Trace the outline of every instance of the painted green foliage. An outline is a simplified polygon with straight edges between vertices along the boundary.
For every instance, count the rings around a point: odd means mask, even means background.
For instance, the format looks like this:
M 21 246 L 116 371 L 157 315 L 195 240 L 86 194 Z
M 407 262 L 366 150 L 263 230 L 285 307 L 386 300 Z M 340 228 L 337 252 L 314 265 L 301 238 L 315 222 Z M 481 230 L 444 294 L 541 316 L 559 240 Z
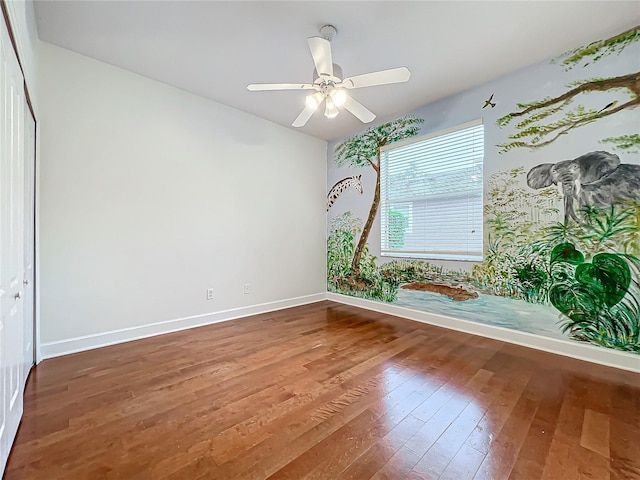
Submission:
M 358 242 L 354 250 L 351 265 L 351 272 L 354 277 L 360 276 L 360 265 L 364 250 L 380 204 L 380 148 L 389 144 L 409 138 L 418 134 L 420 130 L 419 124 L 423 123 L 425 119 L 409 116 L 369 128 L 364 132 L 348 138 L 336 146 L 336 164 L 341 165 L 347 164 L 355 167 L 370 166 L 376 172 L 376 182 L 372 204 L 366 221 L 364 225 Z
M 369 254 L 368 248 L 365 244 L 359 263 L 360 267 L 358 276 L 352 274 L 351 265 L 356 245 L 355 240 L 362 229 L 362 224 L 359 218 L 353 216 L 351 212 L 346 212 L 333 219 L 327 241 L 327 258 L 328 290 L 334 292 L 365 298 L 390 302 L 394 300 L 397 293 L 398 283 L 389 278 L 383 277 L 375 261 L 375 257 Z
M 625 151 L 629 153 L 640 153 L 640 134 L 635 133 L 633 134 L 624 135 L 613 137 L 608 137 L 601 140 L 600 139 L 600 143 L 605 143 L 613 144 L 613 148 L 616 150 L 621 150 Z
M 355 240 L 361 228 L 361 221 L 350 212 L 346 212 L 332 220 L 327 243 L 327 257 L 328 291 L 364 298 L 390 302 L 395 301 L 400 283 L 421 282 L 431 282 L 443 284 L 453 282 L 457 284 L 470 283 L 472 279 L 469 273 L 462 271 L 448 270 L 425 261 L 415 260 L 392 261 L 378 266 L 376 262 L 376 257 L 370 254 L 366 245 L 360 263 L 360 272 L 358 276 L 351 275 L 351 261 L 355 247 Z
M 554 142 L 572 130 L 610 116 L 626 109 L 634 108 L 640 105 L 640 72 L 632 72 L 621 76 L 604 78 L 591 78 L 567 84 L 567 91 L 559 95 L 517 105 L 517 110 L 506 115 L 497 120 L 497 125 L 501 127 L 513 125 L 517 131 L 509 136 L 510 142 L 497 145 L 502 153 L 517 148 L 526 148 L 537 149 Z M 615 53 L 620 53 L 623 49 L 640 40 L 640 25 L 607 39 L 598 41 L 564 54 L 558 60 L 568 71 L 581 63 L 584 68 L 606 56 Z M 619 149 L 638 147 L 638 135 L 633 134 L 605 139 L 608 143 L 612 143 Z M 574 102 L 591 93 L 604 93 L 602 106 L 598 108 L 588 108 L 581 104 L 574 106 Z M 611 94 L 621 94 L 625 95 L 624 99 L 613 100 Z
M 485 248 L 484 260 L 473 267 L 471 272 L 447 270 L 422 260 L 392 261 L 379 265 L 369 252 L 366 241 L 378 209 L 379 193 L 375 197 L 365 227 L 348 212 L 333 220 L 328 241 L 328 287 L 330 291 L 388 302 L 395 300 L 402 283 L 421 282 L 461 286 L 481 293 L 552 306 L 558 311 L 558 325 L 570 338 L 616 349 L 640 353 L 640 197 L 606 207 L 576 206 L 575 215 L 563 219 L 562 210 L 563 196 L 552 186 L 535 190 L 527 186 L 525 167 L 517 167 L 493 175 L 486 181 L 484 206 Z M 560 95 L 517 105 L 515 110 L 496 121 L 499 127 L 512 126 L 515 130 L 508 143 L 497 145 L 502 153 L 520 147 L 537 149 L 563 138 L 574 129 L 640 105 L 640 71 L 617 77 L 589 79 L 568 84 L 566 92 Z M 376 171 L 379 192 L 379 147 L 391 138 L 384 135 L 395 132 L 405 138 L 416 134 L 420 118 L 408 122 L 404 119 L 386 124 L 344 141 L 335 152 L 337 165 L 370 166 Z M 640 26 L 573 51 L 561 56 L 561 63 L 567 70 L 579 65 L 586 66 L 609 55 L 618 53 L 640 39 Z M 640 151 L 640 135 L 635 131 L 628 134 L 608 137 L 599 141 L 628 153 Z M 600 108 L 594 110 L 573 103 L 591 92 L 615 94 L 615 98 L 607 97 Z M 401 243 L 407 226 L 404 217 L 392 214 L 391 226 Z M 473 309 L 473 300 L 468 300 L 469 309 Z
M 561 199 L 557 189 L 550 187 L 535 191 L 523 186 L 525 173 L 523 166 L 497 173 L 488 178 L 484 211 L 486 238 L 484 261 L 473 268 L 474 286 L 483 292 L 506 297 L 525 300 L 532 303 L 547 303 L 548 277 L 547 256 L 551 243 L 546 237 L 544 226 L 560 216 L 558 205 Z
M 584 302 L 572 302 L 571 297 L 566 295 L 567 291 L 561 288 L 562 283 L 554 284 L 550 291 L 550 300 L 561 312 L 571 318 L 578 316 L 592 316 L 605 306 L 612 307 L 619 303 L 623 298 L 628 290 L 631 280 L 630 268 L 622 257 L 609 253 L 601 253 L 594 256 L 591 263 L 585 262 L 583 254 L 575 249 L 573 244 L 568 243 L 556 246 L 551 253 L 551 266 L 558 262 L 565 262 L 576 266 L 574 276 L 568 286 L 587 293 L 588 297 Z
M 474 284 L 486 292 L 537 303 L 550 303 L 563 314 L 560 321 L 561 328 L 573 338 L 625 350 L 640 351 L 640 318 L 638 309 L 640 269 L 640 198 L 627 204 L 616 205 L 606 209 L 591 206 L 581 209 L 581 223 L 552 221 L 559 211 L 555 206 L 560 198 L 556 190 L 550 189 L 534 192 L 518 186 L 523 183 L 524 169 L 516 168 L 506 172 L 497 173 L 489 179 L 485 214 L 488 243 L 484 262 L 473 268 Z
M 361 262 L 361 274 L 356 278 L 351 275 L 350 264 L 361 222 L 349 212 L 333 219 L 328 241 L 328 286 L 330 291 L 388 302 L 394 301 L 400 284 L 415 282 L 457 285 L 483 293 L 536 303 L 553 305 L 562 314 L 558 326 L 572 338 L 622 350 L 640 352 L 640 202 L 614 206 L 607 210 L 590 207 L 581 210 L 582 223 L 557 221 L 561 217 L 558 207 L 561 198 L 556 189 L 551 188 L 534 191 L 523 186 L 525 169 L 518 167 L 508 171 L 496 173 L 488 181 L 487 202 L 484 208 L 487 242 L 484 261 L 473 268 L 472 272 L 449 270 L 422 260 L 399 260 L 378 265 L 366 246 Z
M 582 253 L 571 243 L 561 243 L 551 251 L 550 266 L 554 281 L 549 293 L 550 301 L 566 318 L 562 323 L 563 330 L 575 338 L 619 349 L 640 352 L 640 313 L 638 276 L 634 279 L 633 267 L 637 267 L 640 263 L 636 257 L 630 255 L 611 253 L 597 253 L 588 263 Z

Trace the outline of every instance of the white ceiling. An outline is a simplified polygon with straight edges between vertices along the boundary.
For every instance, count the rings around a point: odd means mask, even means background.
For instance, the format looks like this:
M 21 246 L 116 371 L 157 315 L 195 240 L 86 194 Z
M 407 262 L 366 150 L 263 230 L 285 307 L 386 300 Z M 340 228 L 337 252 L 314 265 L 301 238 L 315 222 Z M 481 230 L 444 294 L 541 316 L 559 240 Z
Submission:
M 405 113 L 420 106 L 636 25 L 640 22 L 640 2 L 636 1 L 351 1 L 73 1 L 47 0 L 34 2 L 40 39 L 228 105 L 289 127 L 304 105 L 305 91 L 249 92 L 245 86 L 250 83 L 308 83 L 312 81 L 313 63 L 305 38 L 317 35 L 321 26 L 332 23 L 339 31 L 332 44 L 334 62 L 342 66 L 345 77 L 405 65 L 413 72 L 408 83 L 351 90 L 354 97 L 384 120 Z M 329 141 L 362 129 L 363 125 L 346 111 L 332 119 L 326 119 L 319 110 L 301 131 Z

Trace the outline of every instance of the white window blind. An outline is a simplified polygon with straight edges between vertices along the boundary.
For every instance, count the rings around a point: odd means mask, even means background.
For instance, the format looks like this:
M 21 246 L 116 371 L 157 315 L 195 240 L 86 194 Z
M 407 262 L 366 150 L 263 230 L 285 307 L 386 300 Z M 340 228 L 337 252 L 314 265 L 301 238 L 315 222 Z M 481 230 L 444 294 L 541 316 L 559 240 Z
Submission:
M 453 128 L 383 147 L 381 154 L 381 255 L 388 256 L 478 261 L 482 260 L 483 244 L 483 175 L 484 129 L 480 119 Z

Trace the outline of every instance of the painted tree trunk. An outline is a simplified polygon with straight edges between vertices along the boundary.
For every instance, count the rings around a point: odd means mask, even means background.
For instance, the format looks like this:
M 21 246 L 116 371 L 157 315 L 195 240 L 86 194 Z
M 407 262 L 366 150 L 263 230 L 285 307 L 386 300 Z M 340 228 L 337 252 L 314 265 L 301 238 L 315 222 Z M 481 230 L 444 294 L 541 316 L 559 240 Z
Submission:
M 378 152 L 378 162 L 376 166 L 372 164 L 376 173 L 376 183 L 373 201 L 371 207 L 367 220 L 364 226 L 358 243 L 355 249 L 351 265 L 351 272 L 356 275 L 359 274 L 361 257 L 366 244 L 379 207 L 380 199 L 380 171 L 379 167 L 380 163 L 380 155 Z

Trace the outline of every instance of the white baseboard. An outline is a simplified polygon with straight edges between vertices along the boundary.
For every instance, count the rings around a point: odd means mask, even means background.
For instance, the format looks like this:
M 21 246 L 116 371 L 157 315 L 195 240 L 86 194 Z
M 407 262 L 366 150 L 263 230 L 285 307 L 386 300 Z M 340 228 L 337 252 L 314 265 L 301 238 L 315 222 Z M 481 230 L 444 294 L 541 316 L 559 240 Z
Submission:
M 43 359 L 55 357 L 163 334 L 283 309 L 318 302 L 326 299 L 345 304 L 459 331 L 482 336 L 595 363 L 640 373 L 640 355 L 595 346 L 568 340 L 557 339 L 501 327 L 406 308 L 389 304 L 328 292 L 205 314 L 181 318 L 172 320 L 41 344 L 40 351 Z
M 557 339 L 501 327 L 415 310 L 389 304 L 328 292 L 327 299 L 341 303 L 379 312 L 397 316 L 416 321 L 499 340 L 574 358 L 630 371 L 640 373 L 640 355 L 596 346 L 569 340 Z
M 181 318 L 117 330 L 41 344 L 40 349 L 41 358 L 46 359 L 140 339 L 187 329 L 283 309 L 326 300 L 326 292 L 233 309 Z

